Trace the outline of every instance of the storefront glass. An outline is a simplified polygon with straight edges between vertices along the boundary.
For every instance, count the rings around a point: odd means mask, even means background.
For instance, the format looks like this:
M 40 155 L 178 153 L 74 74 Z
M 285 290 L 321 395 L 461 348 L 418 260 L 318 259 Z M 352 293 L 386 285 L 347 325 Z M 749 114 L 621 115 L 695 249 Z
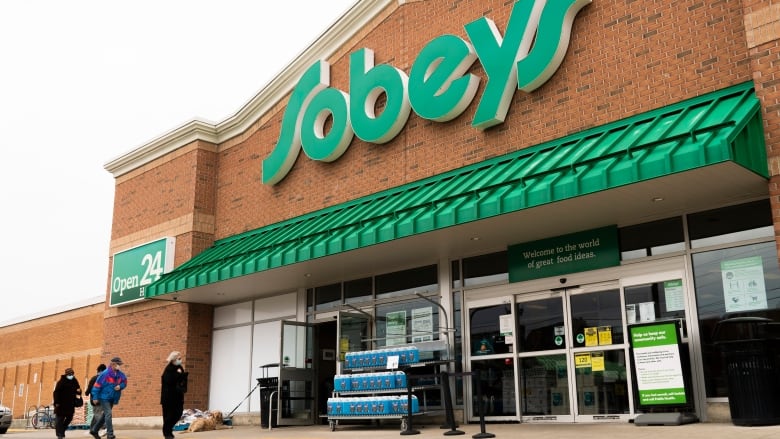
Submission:
M 713 338 L 714 329 L 718 322 L 729 317 L 751 316 L 768 318 L 780 323 L 780 272 L 775 241 L 693 254 L 693 260 L 700 335 L 706 391 L 708 397 L 728 397 L 727 380 L 721 353 Z
M 516 412 L 514 366 L 512 358 L 504 358 L 476 361 L 472 361 L 471 366 L 474 375 L 472 391 L 472 412 L 477 416 L 480 412 L 478 393 L 482 394 L 482 413 L 486 416 L 514 416 Z M 479 390 L 475 386 L 480 386 Z

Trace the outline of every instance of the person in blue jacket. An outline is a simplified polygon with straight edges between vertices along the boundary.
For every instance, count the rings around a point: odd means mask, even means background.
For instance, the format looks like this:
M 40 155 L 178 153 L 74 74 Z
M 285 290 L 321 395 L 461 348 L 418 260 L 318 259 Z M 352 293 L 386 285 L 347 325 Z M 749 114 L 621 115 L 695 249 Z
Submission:
M 103 426 L 106 426 L 107 439 L 115 439 L 112 420 L 112 410 L 114 405 L 118 404 L 122 390 L 127 386 L 127 379 L 124 373 L 121 371 L 122 361 L 118 356 L 111 359 L 109 367 L 104 371 L 100 373 L 93 386 L 91 392 L 93 399 L 98 401 L 103 412 L 95 424 L 90 427 L 90 434 L 96 439 L 101 439 L 98 433 Z

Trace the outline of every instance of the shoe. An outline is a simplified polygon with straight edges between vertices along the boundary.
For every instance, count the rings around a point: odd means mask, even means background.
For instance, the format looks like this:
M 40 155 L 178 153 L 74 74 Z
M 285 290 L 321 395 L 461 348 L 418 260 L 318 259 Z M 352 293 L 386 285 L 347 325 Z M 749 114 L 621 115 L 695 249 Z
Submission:
M 95 439 L 101 439 L 100 435 L 98 433 L 90 431 L 90 435 Z

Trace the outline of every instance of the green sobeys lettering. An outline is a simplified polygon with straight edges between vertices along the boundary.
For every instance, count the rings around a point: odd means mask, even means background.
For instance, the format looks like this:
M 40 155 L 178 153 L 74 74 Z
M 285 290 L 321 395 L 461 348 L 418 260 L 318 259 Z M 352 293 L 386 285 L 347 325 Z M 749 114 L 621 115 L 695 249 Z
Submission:
M 477 58 L 483 66 L 487 79 L 472 125 L 479 129 L 486 129 L 504 121 L 515 90 L 530 92 L 544 84 L 558 69 L 568 48 L 573 21 L 578 12 L 593 0 L 523 0 L 515 3 L 503 38 L 492 20 L 484 17 L 464 26 L 471 43 L 455 35 L 443 35 L 432 40 L 420 51 L 407 76 L 403 71 L 387 64 L 374 65 L 373 51 L 364 47 L 350 56 L 349 80 L 350 94 L 330 87 L 330 64 L 319 60 L 306 71 L 292 93 L 283 118 L 279 139 L 272 153 L 262 162 L 263 183 L 273 185 L 282 180 L 291 169 L 301 149 L 312 159 L 329 162 L 338 159 L 348 148 L 354 136 L 370 143 L 382 144 L 393 140 L 403 128 L 412 110 L 422 118 L 439 122 L 449 121 L 463 113 L 476 95 L 480 77 L 467 73 Z M 386 101 L 383 109 L 378 116 L 375 112 L 377 100 L 384 94 Z M 333 117 L 331 130 L 325 135 L 325 125 L 329 115 Z

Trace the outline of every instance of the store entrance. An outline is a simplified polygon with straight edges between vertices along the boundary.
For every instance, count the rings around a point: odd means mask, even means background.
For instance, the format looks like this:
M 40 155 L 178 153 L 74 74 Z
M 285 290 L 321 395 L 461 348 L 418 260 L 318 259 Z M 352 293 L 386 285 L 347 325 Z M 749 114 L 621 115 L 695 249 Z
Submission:
M 623 335 L 622 310 L 620 289 L 617 284 L 601 284 L 591 286 L 568 288 L 517 297 L 515 311 L 519 351 L 518 356 L 520 408 L 524 422 L 555 421 L 568 422 L 630 419 L 630 404 L 627 368 L 628 348 Z
M 584 283 L 568 287 L 522 292 L 522 288 L 531 285 L 509 285 L 473 292 L 467 302 L 468 366 L 474 377 L 471 387 L 470 421 L 477 420 L 480 409 L 488 421 L 559 422 L 577 422 L 628 421 L 651 408 L 637 406 L 632 375 L 627 328 L 634 324 L 678 319 L 682 346 L 688 355 L 691 349 L 687 323 L 690 319 L 685 273 L 679 269 L 653 270 L 656 266 L 648 264 L 614 270 L 614 281 Z M 684 372 L 690 377 L 696 365 L 689 365 Z M 695 388 L 689 400 L 693 411 Z

